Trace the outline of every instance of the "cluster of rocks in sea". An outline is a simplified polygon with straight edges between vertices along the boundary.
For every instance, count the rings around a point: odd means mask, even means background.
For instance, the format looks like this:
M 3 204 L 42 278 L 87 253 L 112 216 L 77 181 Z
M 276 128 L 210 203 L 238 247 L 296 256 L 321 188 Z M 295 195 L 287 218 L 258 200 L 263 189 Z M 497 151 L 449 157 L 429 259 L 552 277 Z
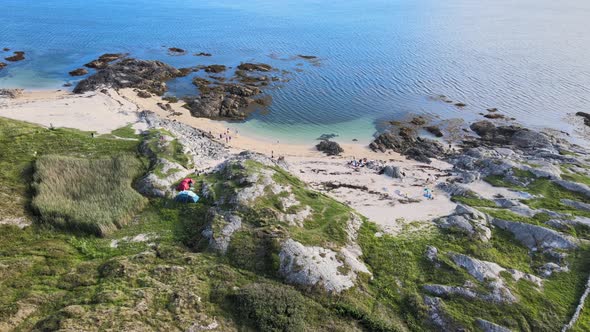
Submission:
M 133 88 L 138 90 L 138 95 L 142 98 L 149 98 L 153 94 L 161 96 L 167 91 L 166 81 L 201 71 L 209 76 L 205 77 L 198 75 L 193 78 L 193 83 L 200 93 L 182 98 L 187 103 L 183 106 L 188 109 L 193 116 L 200 117 L 240 120 L 245 119 L 252 111 L 269 106 L 271 100 L 270 96 L 263 94 L 263 88 L 282 79 L 268 74 L 277 70 L 267 64 L 259 63 L 242 63 L 238 65 L 233 77 L 227 82 L 227 76 L 214 76 L 224 73 L 228 70 L 228 66 L 216 64 L 186 68 L 175 68 L 160 61 L 152 61 L 129 58 L 124 53 L 107 53 L 86 64 L 85 67 L 96 69 L 96 73 L 80 81 L 74 89 L 75 94 L 107 88 L 119 89 L 124 88 Z M 70 72 L 70 76 L 83 76 L 89 74 L 85 68 L 79 68 Z M 169 52 L 177 55 L 187 53 L 181 48 L 170 48 Z M 199 56 L 208 56 L 211 54 L 203 53 Z
M 25 60 L 25 52 L 23 51 L 14 51 L 11 56 L 6 56 L 5 55 L 4 60 L 10 62 L 17 62 Z M 0 70 L 1 70 L 7 67 L 9 65 L 7 63 L 0 61 Z M 2 52 L 9 52 L 11 48 L 4 48 L 3 47 Z

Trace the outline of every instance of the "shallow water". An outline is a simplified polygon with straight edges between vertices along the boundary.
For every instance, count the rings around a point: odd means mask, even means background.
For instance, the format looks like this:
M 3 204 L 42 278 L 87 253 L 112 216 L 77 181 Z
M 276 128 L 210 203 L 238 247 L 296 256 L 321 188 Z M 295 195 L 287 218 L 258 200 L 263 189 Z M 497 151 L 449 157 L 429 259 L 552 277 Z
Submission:
M 0 12 L 0 46 L 27 51 L 27 61 L 13 64 L 0 72 L 0 86 L 36 88 L 55 88 L 72 79 L 66 73 L 106 52 L 128 52 L 139 58 L 160 59 L 179 67 L 216 63 L 234 66 L 243 61 L 260 61 L 290 71 L 291 81 L 269 91 L 274 100 L 269 112 L 257 114 L 241 126 L 243 130 L 294 142 L 311 141 L 323 133 L 337 133 L 344 142 L 355 138 L 367 142 L 381 122 L 411 113 L 426 113 L 433 117 L 475 119 L 490 106 L 526 125 L 572 131 L 566 120 L 569 114 L 590 109 L 590 37 L 586 27 L 590 12 L 590 2 L 575 0 L 560 1 L 536 0 L 433 1 L 429 0 L 351 0 L 346 2 L 321 0 L 250 1 L 126 0 L 69 1 L 65 0 L 3 0 Z M 469 105 L 461 109 L 430 97 L 441 94 Z M 164 45 L 188 49 L 191 54 L 184 56 L 168 56 Z M 293 57 L 299 53 L 320 56 L 319 66 Z M 181 95 L 194 87 L 178 82 L 171 84 L 171 89 Z M 211 52 L 213 57 L 194 57 L 191 53 Z

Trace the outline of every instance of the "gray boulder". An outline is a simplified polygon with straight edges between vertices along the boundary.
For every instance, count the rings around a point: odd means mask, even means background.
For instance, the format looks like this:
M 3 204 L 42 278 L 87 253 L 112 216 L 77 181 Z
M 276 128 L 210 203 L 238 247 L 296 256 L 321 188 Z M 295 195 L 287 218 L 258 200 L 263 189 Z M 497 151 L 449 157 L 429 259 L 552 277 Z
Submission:
M 440 227 L 444 229 L 449 229 L 461 232 L 474 239 L 486 242 L 491 238 L 491 231 L 488 225 L 489 216 L 477 210 L 467 206 L 462 205 L 458 205 L 452 215 L 440 218 L 435 221 L 438 225 Z
M 480 318 L 479 317 L 476 321 L 477 326 L 484 332 L 511 332 L 512 330 L 502 326 L 488 321 Z
M 553 182 L 556 183 L 556 184 L 568 190 L 580 193 L 590 198 L 590 187 L 584 184 L 563 180 L 558 180 Z
M 401 167 L 397 166 L 388 165 L 384 167 L 382 171 L 383 173 L 384 174 L 390 177 L 399 179 L 403 178 L 403 174 L 402 173 L 403 171 Z
M 577 201 L 566 199 L 561 199 L 561 203 L 565 205 L 569 206 L 578 210 L 589 212 L 590 212 L 590 204 L 585 203 Z
M 241 218 L 231 213 L 224 213 L 214 209 L 210 209 L 207 216 L 207 225 L 201 233 L 209 242 L 209 248 L 215 251 L 222 253 L 226 252 L 230 244 L 232 235 L 241 228 L 242 224 Z
M 561 249 L 569 250 L 570 249 L 576 249 L 578 246 L 578 240 L 572 237 L 547 228 L 530 224 L 507 221 L 495 218 L 491 221 L 493 225 L 501 229 L 511 232 L 517 240 L 532 250 Z
M 280 264 L 279 272 L 285 279 L 288 283 L 311 287 L 320 287 L 330 293 L 339 293 L 354 286 L 358 274 L 361 273 L 371 274 L 364 264 L 359 260 L 360 248 L 345 248 L 338 252 L 325 248 L 313 246 L 306 246 L 289 238 L 288 240 L 283 243 L 279 254 Z

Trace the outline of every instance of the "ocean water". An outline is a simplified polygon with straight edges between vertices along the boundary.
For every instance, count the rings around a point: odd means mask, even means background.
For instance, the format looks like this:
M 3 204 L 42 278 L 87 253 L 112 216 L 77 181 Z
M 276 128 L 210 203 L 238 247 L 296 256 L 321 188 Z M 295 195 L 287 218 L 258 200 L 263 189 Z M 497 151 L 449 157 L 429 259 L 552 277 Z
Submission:
M 439 120 L 454 118 L 476 120 L 492 106 L 523 124 L 572 132 L 573 128 L 568 119 L 576 111 L 590 111 L 590 35 L 587 27 L 590 16 L 590 1 L 572 0 L 557 1 L 543 0 L 447 0 L 356 0 L 340 1 L 318 0 L 159 0 L 94 0 L 2 0 L 0 7 L 0 46 L 27 52 L 27 61 L 11 64 L 0 72 L 0 87 L 57 88 L 67 81 L 76 82 L 66 73 L 106 52 L 129 52 L 133 57 L 162 60 L 178 67 L 217 63 L 233 66 L 245 61 L 265 62 L 289 72 L 290 81 L 268 91 L 274 101 L 268 112 L 254 114 L 251 119 L 238 125 L 244 131 L 292 142 L 310 142 L 323 133 L 337 133 L 339 140 L 367 142 L 381 128 L 383 122 L 417 113 Z M 171 93 L 184 94 L 197 89 L 180 81 L 170 83 Z M 165 48 L 174 46 L 189 50 L 186 56 L 169 56 Z M 459 108 L 432 97 L 440 95 L 465 103 L 467 107 Z M 319 61 L 314 64 L 295 57 L 299 54 L 319 56 Z M 191 53 L 211 52 L 213 57 L 196 57 Z M 10 54 L 0 52 L 2 58 Z

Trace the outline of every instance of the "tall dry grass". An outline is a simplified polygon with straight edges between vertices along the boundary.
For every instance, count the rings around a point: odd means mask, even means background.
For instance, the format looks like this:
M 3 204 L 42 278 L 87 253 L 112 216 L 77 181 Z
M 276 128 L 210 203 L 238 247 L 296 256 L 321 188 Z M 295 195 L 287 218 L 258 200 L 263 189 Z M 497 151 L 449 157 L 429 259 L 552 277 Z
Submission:
M 145 206 L 147 200 L 132 188 L 132 181 L 141 171 L 140 161 L 131 156 L 119 156 L 102 159 L 85 159 L 62 156 L 48 155 L 38 159 L 35 165 L 34 183 L 35 195 L 32 201 L 32 207 L 40 217 L 41 221 L 62 229 L 104 236 L 119 228 L 130 220 L 133 216 Z

